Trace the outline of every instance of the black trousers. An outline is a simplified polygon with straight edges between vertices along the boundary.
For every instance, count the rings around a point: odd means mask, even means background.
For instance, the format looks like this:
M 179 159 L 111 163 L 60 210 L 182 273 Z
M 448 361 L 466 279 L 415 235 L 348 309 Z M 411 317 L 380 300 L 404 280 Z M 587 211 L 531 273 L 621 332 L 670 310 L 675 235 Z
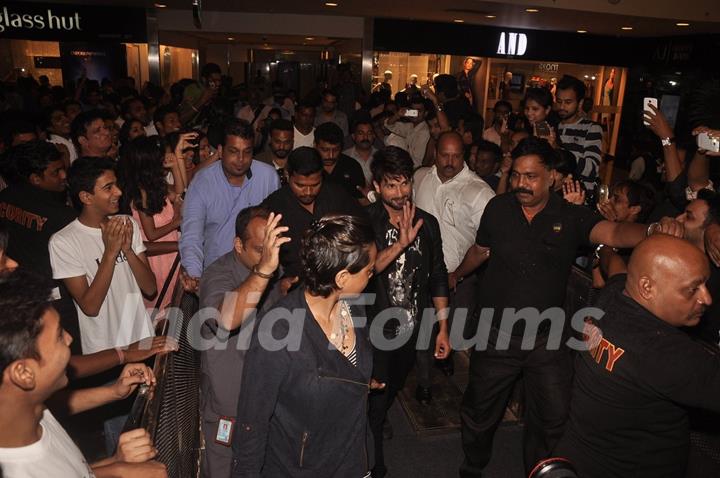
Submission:
M 373 378 L 387 385 L 383 391 L 370 391 L 368 418 L 371 431 L 373 435 L 375 453 L 375 469 L 381 470 L 385 469 L 383 445 L 383 425 L 387 413 L 399 391 L 403 389 L 405 382 L 415 363 L 417 353 L 416 349 L 417 341 L 417 330 L 420 326 L 416 326 L 415 331 L 407 342 L 401 347 L 395 350 L 386 351 L 374 350 L 374 364 Z
M 521 350 L 519 338 L 511 338 L 508 350 L 496 350 L 497 331 L 493 328 L 486 352 L 473 350 L 470 358 L 469 381 L 461 406 L 461 436 L 465 459 L 460 469 L 460 476 L 464 478 L 480 478 L 482 469 L 490 462 L 494 434 L 502 418 L 515 382 L 522 375 L 525 387 L 525 403 L 524 462 L 526 473 L 530 472 L 535 464 L 542 459 L 547 458 L 561 437 L 568 412 L 573 369 L 570 351 L 562 346 L 560 350 L 546 350 L 546 337 L 538 337 L 533 350 Z

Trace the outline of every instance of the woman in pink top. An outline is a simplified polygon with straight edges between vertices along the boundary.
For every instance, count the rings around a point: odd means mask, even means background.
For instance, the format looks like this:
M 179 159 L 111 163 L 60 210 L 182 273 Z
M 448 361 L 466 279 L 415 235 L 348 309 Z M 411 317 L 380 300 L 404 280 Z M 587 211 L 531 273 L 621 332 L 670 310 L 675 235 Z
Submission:
M 158 294 L 162 291 L 178 252 L 179 229 L 182 219 L 181 213 L 182 205 L 181 195 L 185 188 L 184 164 L 181 157 L 173 153 L 163 154 L 163 147 L 159 145 L 156 138 L 139 137 L 131 141 L 123 148 L 123 152 L 119 161 L 117 174 L 119 186 L 123 192 L 122 199 L 124 211 L 131 213 L 140 223 L 150 265 L 156 277 Z M 179 265 L 175 270 L 163 299 L 159 306 L 160 312 L 170 304 L 179 269 Z M 178 150 L 192 140 L 194 133 L 188 133 L 178 142 Z M 153 298 L 145 298 L 146 308 L 156 307 L 157 295 Z M 174 184 L 170 187 L 167 182 L 167 168 L 172 173 Z

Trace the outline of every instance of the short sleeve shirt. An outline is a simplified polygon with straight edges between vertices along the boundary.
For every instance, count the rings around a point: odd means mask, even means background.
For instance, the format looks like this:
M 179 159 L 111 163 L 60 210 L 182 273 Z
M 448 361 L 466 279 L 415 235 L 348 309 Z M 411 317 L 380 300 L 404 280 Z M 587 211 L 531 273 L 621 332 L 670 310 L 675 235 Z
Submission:
M 505 308 L 516 308 L 532 307 L 543 311 L 552 307 L 562 307 L 565 299 L 567 280 L 579 246 L 589 244 L 590 231 L 602 218 L 589 208 L 570 204 L 552 193 L 546 206 L 529 224 L 514 194 L 508 193 L 494 197 L 488 204 L 482 217 L 475 243 L 491 249 L 488 267 L 481 282 L 480 293 L 481 307 L 495 307 L 494 321 L 497 325 Z M 520 330 L 513 330 L 513 334 L 522 334 L 523 324 L 519 322 Z

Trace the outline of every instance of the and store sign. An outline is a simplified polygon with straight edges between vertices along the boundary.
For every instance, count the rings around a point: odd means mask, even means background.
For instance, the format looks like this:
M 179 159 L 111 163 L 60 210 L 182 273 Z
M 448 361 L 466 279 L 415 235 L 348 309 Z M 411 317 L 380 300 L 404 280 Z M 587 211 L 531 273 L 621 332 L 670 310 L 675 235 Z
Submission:
M 10 38 L 32 40 L 78 41 L 95 41 L 100 40 L 130 42 L 145 42 L 147 38 L 145 10 L 140 8 L 95 7 L 78 5 L 2 2 L 0 6 L 0 38 Z
M 501 32 L 498 44 L 497 53 L 499 55 L 518 56 L 522 56 L 526 53 L 528 44 L 527 35 L 523 33 L 509 32 Z
M 530 30 L 506 27 L 502 28 L 477 25 L 380 18 L 375 18 L 373 24 L 373 42 L 375 51 L 446 54 L 450 55 L 520 59 L 540 63 L 571 63 L 626 66 L 637 64 L 642 43 L 639 39 L 543 30 Z

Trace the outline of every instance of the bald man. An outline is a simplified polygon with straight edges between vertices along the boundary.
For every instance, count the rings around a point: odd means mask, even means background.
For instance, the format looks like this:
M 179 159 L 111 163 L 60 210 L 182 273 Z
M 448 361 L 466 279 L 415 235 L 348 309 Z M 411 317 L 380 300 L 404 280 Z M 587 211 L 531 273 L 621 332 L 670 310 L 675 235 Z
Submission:
M 690 339 L 680 328 L 696 326 L 712 299 L 706 285 L 710 272 L 705 253 L 688 241 L 661 234 L 652 236 L 639 244 L 631 256 L 627 274 L 612 278 L 598 298 L 597 306 L 606 313 L 601 319 L 588 322 L 585 331 L 589 350 L 579 353 L 575 362 L 575 373 L 568 426 L 554 454 L 569 459 L 583 478 L 675 478 L 685 476 L 689 447 L 689 427 L 686 407 L 695 407 L 720 412 L 720 360 Z

